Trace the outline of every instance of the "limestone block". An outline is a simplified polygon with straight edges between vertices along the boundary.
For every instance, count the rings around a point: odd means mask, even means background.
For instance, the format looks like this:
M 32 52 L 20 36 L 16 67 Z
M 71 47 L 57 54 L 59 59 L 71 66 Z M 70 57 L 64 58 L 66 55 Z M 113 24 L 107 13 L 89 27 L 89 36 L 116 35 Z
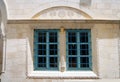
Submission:
M 103 26 L 101 25 L 99 26 L 98 24 L 98 28 L 97 33 L 98 31 L 97 40 L 97 44 L 98 50 L 97 54 L 99 55 L 99 73 L 101 74 L 99 74 L 101 78 L 118 78 L 119 76 L 119 69 L 118 71 L 119 67 L 119 63 L 117 62 L 118 60 L 118 45 L 117 47 L 118 43 L 118 36 L 116 36 L 116 33 L 118 33 L 117 28 L 118 30 L 117 26 L 116 28 L 111 27 L 113 26 L 107 25 Z M 104 66 L 103 64 L 104 62 Z

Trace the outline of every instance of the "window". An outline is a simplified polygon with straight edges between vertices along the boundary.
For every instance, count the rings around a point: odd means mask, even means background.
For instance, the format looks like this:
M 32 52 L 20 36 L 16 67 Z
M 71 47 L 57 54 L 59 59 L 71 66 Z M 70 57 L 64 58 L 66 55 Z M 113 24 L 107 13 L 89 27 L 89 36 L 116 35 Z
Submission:
M 66 64 L 67 70 L 92 70 L 92 66 L 91 51 L 91 31 L 87 29 L 83 30 L 66 30 Z M 35 56 L 34 54 L 35 58 L 34 56 L 35 60 L 34 61 L 35 70 L 58 70 L 59 68 L 59 62 L 60 64 L 59 58 L 59 54 L 58 56 L 59 52 L 58 48 L 60 45 L 58 44 L 59 40 L 58 42 L 58 37 L 59 31 L 57 30 L 41 30 L 35 29 L 34 32 L 34 50 Z
M 31 56 L 29 53 L 28 60 L 28 77 L 31 78 L 42 78 L 40 79 L 47 78 L 52 78 L 50 79 L 57 78 L 62 78 L 66 79 L 77 78 L 79 79 L 84 78 L 98 78 L 98 77 L 94 71 L 96 62 L 92 64 L 92 63 L 91 40 L 91 39 L 95 36 L 91 37 L 91 30 L 89 29 L 75 29 L 77 30 L 69 29 L 64 29 L 62 26 L 61 28 L 57 30 L 53 29 L 46 30 L 43 28 L 44 29 L 38 28 L 40 29 L 34 29 L 34 70 L 33 68 L 31 60 Z M 93 59 L 94 61 L 96 57 L 93 57 Z M 93 30 L 92 32 L 94 32 Z M 94 40 L 93 38 L 92 40 Z
M 34 52 L 35 54 L 34 57 L 35 55 L 34 59 L 35 57 L 34 64 L 35 70 L 58 70 L 59 65 L 58 58 L 59 60 L 58 55 L 58 30 L 40 30 L 36 29 L 35 31 L 34 29 L 34 39 L 35 37 L 34 42 Z
M 90 39 L 90 30 L 67 30 L 67 35 L 66 33 L 67 37 L 66 36 L 67 40 L 67 44 L 66 42 L 67 46 L 67 54 L 66 58 L 67 62 L 66 66 L 67 64 L 67 69 L 70 70 L 90 70 L 91 68 L 91 48 L 90 44 L 91 46 L 90 42 L 91 44 Z

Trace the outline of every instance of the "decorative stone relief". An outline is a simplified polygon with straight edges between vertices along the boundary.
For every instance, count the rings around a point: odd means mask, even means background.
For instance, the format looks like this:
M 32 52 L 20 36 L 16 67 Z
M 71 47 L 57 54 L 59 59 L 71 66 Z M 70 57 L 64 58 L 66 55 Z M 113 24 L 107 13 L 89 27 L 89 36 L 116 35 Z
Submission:
M 61 18 L 65 17 L 66 13 L 65 10 L 59 10 L 58 12 L 58 16 Z
M 75 14 L 71 11 L 67 11 L 69 12 L 67 13 L 69 17 L 71 17 Z
M 52 12 L 50 12 L 50 16 L 52 17 L 56 16 L 56 12 L 54 11 Z
M 65 7 L 56 7 L 58 8 L 54 7 L 56 8 L 52 8 L 44 10 L 37 14 L 37 16 L 32 17 L 35 19 L 87 19 L 90 17 L 87 17 L 89 16 L 85 17 L 86 15 L 83 14 L 83 12 L 76 9 Z

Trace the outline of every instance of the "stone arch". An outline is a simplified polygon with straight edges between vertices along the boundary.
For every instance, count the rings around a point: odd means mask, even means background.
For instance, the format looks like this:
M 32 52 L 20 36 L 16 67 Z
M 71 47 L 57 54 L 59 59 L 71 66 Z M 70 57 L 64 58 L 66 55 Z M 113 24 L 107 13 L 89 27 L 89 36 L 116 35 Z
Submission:
M 86 13 L 90 15 L 88 16 L 91 16 L 93 19 L 95 15 L 94 14 L 90 9 L 77 5 L 79 4 L 77 3 L 78 4 L 70 2 L 59 1 L 61 2 L 57 2 L 47 3 L 43 5 L 38 6 L 37 8 L 33 10 L 31 14 L 28 15 L 32 17 L 29 18 L 31 18 L 37 13 L 50 8 L 57 7 L 67 7 L 76 9 Z
M 39 12 L 32 17 L 32 19 L 92 19 L 92 17 L 86 13 L 81 10 L 76 9 L 76 8 L 64 6 L 57 6 L 55 7 L 51 7 L 43 10 Z

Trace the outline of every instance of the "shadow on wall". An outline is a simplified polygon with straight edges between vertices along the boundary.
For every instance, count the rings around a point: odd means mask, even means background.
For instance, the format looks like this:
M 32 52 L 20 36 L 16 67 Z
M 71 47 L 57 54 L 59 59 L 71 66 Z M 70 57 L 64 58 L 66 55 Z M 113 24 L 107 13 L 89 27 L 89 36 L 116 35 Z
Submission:
M 80 0 L 80 6 L 91 6 L 91 4 L 92 0 Z

